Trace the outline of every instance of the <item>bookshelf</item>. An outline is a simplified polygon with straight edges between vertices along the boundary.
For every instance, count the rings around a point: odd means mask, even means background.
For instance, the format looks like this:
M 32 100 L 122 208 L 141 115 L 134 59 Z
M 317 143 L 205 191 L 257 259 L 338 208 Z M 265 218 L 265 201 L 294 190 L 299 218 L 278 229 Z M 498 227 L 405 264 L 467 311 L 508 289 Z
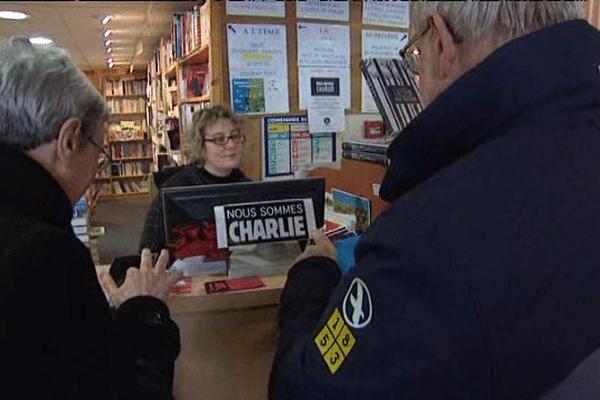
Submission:
M 153 161 L 157 162 L 160 147 L 166 148 L 160 154 L 173 159 L 180 164 L 187 163 L 181 151 L 185 137 L 185 131 L 191 122 L 191 115 L 198 109 L 214 104 L 221 104 L 221 68 L 219 46 L 224 45 L 221 38 L 216 36 L 220 31 L 216 25 L 216 15 L 212 1 L 208 0 L 201 5 L 194 5 L 173 14 L 171 26 L 171 35 L 160 38 L 160 42 L 153 59 L 149 64 L 147 76 L 149 84 L 149 129 L 155 148 L 153 155 Z
M 153 164 L 152 151 L 152 142 L 148 135 L 147 122 L 147 78 L 145 74 L 104 76 L 102 80 L 102 92 L 110 109 L 108 134 L 105 140 L 105 145 L 112 161 L 110 167 L 103 171 L 99 171 L 95 179 L 96 196 L 100 198 L 113 198 L 137 195 L 148 195 Z

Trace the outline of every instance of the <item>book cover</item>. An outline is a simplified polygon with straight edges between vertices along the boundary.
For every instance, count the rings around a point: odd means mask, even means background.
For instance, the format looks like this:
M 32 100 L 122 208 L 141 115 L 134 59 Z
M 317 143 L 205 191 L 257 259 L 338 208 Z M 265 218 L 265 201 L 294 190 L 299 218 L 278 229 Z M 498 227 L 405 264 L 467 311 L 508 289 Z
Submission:
M 208 72 L 208 64 L 201 65 L 198 65 L 186 67 L 181 71 L 183 84 L 181 98 L 186 99 L 203 96 L 206 93 L 205 86 L 208 83 L 206 79 Z
M 371 204 L 370 199 L 356 195 L 355 194 L 339 190 L 334 188 L 332 192 L 334 208 L 335 213 L 352 215 L 356 217 L 356 233 L 359 234 L 363 233 L 371 223 Z
M 378 109 L 387 127 L 386 137 L 395 138 L 410 121 L 423 110 L 417 84 L 414 78 L 407 70 L 402 60 L 396 59 L 376 59 L 361 60 L 360 67 L 368 87 L 372 94 Z

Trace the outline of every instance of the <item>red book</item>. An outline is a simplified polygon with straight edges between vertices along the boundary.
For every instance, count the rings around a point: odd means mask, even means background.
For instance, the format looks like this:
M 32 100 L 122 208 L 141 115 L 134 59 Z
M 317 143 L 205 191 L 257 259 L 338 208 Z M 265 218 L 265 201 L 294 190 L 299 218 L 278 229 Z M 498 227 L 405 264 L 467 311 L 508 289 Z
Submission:
M 202 64 L 204 65 L 193 66 L 187 67 L 182 70 L 182 78 L 184 82 L 185 98 L 189 98 L 198 97 L 202 96 L 208 92 L 204 86 L 208 83 L 205 82 L 208 71 L 208 64 Z

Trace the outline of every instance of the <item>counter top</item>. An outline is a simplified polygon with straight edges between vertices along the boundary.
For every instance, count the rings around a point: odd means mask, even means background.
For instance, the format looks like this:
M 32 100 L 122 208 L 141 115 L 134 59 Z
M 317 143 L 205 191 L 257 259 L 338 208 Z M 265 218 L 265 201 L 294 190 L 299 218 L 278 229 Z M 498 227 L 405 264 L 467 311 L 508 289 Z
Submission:
M 225 276 L 198 276 L 190 278 L 192 282 L 190 293 L 174 293 L 170 295 L 167 301 L 170 311 L 173 315 L 193 313 L 198 313 L 253 308 L 277 305 L 287 278 L 287 275 L 280 275 L 260 277 L 266 286 L 254 289 L 237 291 L 207 294 L 205 288 L 204 283 L 210 281 L 231 279 Z M 102 265 L 97 267 L 98 272 L 109 269 L 110 265 Z

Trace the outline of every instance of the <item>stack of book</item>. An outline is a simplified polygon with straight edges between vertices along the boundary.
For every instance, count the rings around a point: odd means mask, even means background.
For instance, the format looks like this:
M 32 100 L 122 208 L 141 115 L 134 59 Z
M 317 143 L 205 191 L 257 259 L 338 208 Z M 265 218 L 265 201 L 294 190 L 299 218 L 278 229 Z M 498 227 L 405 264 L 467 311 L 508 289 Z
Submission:
M 89 233 L 88 204 L 88 200 L 85 194 L 75 205 L 73 215 L 71 222 L 72 227 L 75 234 L 85 245 L 89 247 L 90 238 Z
M 389 165 L 389 160 L 386 154 L 389 143 L 388 142 L 368 141 L 349 141 L 345 142 L 342 142 L 342 158 L 362 161 L 366 161 L 380 164 Z
M 333 242 L 344 239 L 351 236 L 355 236 L 355 232 L 351 231 L 347 226 L 341 223 L 327 219 L 325 222 L 325 235 Z

